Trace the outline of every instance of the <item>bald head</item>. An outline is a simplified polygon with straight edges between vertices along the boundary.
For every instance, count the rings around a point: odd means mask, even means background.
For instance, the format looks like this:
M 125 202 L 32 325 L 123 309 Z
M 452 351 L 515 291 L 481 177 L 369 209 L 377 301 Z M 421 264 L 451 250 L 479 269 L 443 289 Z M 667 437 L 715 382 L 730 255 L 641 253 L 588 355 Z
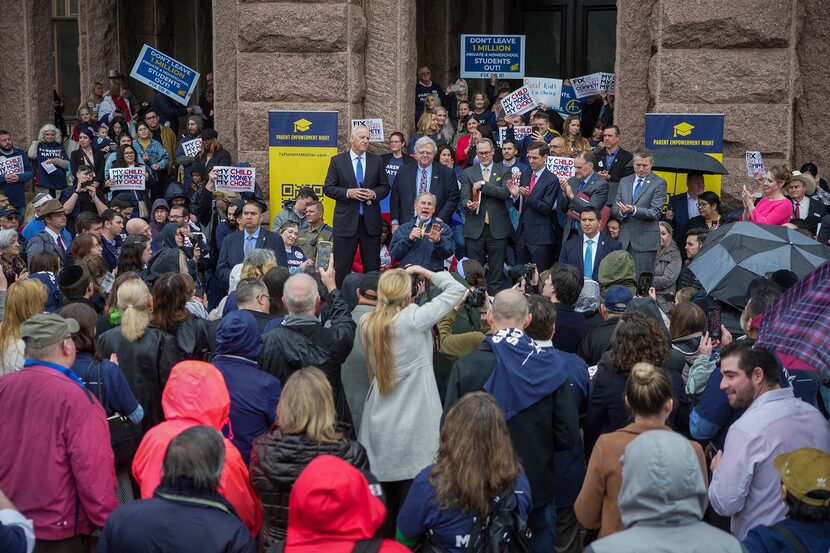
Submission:
M 491 311 L 488 314 L 488 319 L 493 330 L 501 330 L 507 328 L 517 328 L 524 329 L 530 322 L 528 301 L 523 293 L 517 290 L 509 289 L 499 292 L 494 298 Z
M 149 224 L 142 219 L 138 218 L 134 218 L 129 220 L 128 219 L 125 229 L 128 234 L 137 234 L 144 235 L 152 239 L 151 229 Z
M 283 302 L 289 314 L 296 315 L 315 315 L 319 300 L 319 295 L 317 283 L 312 277 L 304 273 L 301 273 L 290 276 L 284 285 L 283 296 Z

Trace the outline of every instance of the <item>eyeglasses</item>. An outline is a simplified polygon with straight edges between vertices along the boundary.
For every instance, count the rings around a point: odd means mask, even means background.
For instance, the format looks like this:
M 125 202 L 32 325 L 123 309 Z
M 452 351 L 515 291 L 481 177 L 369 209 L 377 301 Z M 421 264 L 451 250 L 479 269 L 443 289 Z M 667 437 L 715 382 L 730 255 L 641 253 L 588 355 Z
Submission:
M 477 155 L 480 156 L 488 156 L 493 154 L 493 150 L 488 150 L 490 151 L 477 151 Z
M 430 157 L 434 156 L 434 152 L 430 151 L 420 151 L 416 152 L 418 156 L 425 157 Z

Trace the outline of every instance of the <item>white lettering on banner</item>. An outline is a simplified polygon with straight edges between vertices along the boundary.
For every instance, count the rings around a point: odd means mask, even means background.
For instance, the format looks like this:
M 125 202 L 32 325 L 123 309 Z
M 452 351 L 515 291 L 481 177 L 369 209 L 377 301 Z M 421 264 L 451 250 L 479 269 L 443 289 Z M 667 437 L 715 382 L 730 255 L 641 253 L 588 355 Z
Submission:
M 546 163 L 546 168 L 553 173 L 560 179 L 564 178 L 566 179 L 575 176 L 574 159 L 569 157 L 561 157 L 549 156 Z
M 201 149 L 202 139 L 200 138 L 195 138 L 195 139 L 182 143 L 182 148 L 185 155 L 192 157 L 198 155 Z
M 576 95 L 579 99 L 599 94 L 601 78 L 601 73 L 595 73 L 579 77 L 573 78 L 570 81 Z
M 217 191 L 232 192 L 240 193 L 243 192 L 254 192 L 256 179 L 256 169 L 252 167 L 217 166 L 213 168 L 217 175 L 215 185 Z
M 129 167 L 125 168 L 116 168 L 110 169 L 110 179 L 114 180 L 114 184 L 111 188 L 112 191 L 133 190 L 145 190 L 145 171 L 144 167 Z
M 384 142 L 384 138 L 383 119 L 353 119 L 351 122 L 353 128 L 359 125 L 366 126 L 370 132 L 370 142 Z
M 0 160 L 0 174 L 22 174 L 24 171 L 24 165 L 22 155 L 17 155 Z
M 533 130 L 533 126 L 514 126 L 513 129 L 514 133 L 514 137 L 517 142 L 524 140 L 524 138 L 531 135 Z
M 501 100 L 506 116 L 521 115 L 530 111 L 538 104 L 528 86 L 523 86 Z
M 759 172 L 763 178 L 766 176 L 764 164 L 761 153 L 760 151 L 746 151 L 746 158 L 747 176 L 754 178 L 755 172 Z

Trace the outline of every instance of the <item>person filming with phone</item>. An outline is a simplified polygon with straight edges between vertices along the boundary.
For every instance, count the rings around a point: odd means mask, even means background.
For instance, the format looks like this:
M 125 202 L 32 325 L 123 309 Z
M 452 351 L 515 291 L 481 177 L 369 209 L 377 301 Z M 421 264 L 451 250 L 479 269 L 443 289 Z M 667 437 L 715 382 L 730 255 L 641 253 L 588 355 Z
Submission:
M 450 227 L 445 223 L 435 219 L 436 197 L 431 193 L 425 192 L 416 196 L 414 206 L 415 216 L 409 221 L 400 225 L 393 235 L 390 252 L 393 258 L 399 260 L 402 267 L 413 265 L 420 265 L 434 272 L 444 271 L 444 260 L 452 256 L 455 250 L 455 246 Z

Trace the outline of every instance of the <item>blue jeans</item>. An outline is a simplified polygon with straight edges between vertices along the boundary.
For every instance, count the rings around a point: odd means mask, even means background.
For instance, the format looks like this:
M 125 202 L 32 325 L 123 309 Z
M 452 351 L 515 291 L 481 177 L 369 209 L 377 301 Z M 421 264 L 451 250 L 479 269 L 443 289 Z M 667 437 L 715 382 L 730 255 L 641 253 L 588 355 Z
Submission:
M 528 524 L 532 532 L 531 541 L 531 545 L 534 553 L 553 553 L 555 545 L 556 511 L 555 501 L 552 501 L 548 504 L 531 511 L 528 520 Z

